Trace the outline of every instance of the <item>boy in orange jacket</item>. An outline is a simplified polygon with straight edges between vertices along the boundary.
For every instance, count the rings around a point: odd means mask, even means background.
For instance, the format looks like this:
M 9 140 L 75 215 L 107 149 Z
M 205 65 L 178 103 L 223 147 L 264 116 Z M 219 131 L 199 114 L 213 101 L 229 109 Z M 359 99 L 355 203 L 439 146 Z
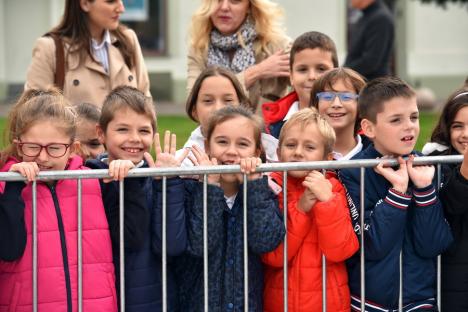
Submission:
M 333 173 L 324 174 L 315 171 L 290 171 L 287 180 L 287 189 L 288 211 L 287 215 L 288 261 L 288 311 L 322 311 L 322 254 L 326 256 L 327 272 L 327 311 L 350 311 L 350 297 L 347 274 L 344 260 L 352 256 L 359 248 L 358 240 L 353 230 L 344 189 Z M 306 108 L 296 113 L 284 124 L 279 137 L 278 157 L 281 162 L 296 162 L 330 160 L 335 138 L 333 128 L 312 108 Z M 262 259 L 266 265 L 265 275 L 264 308 L 265 312 L 283 311 L 283 243 L 273 251 L 265 254 Z M 271 179 L 282 188 L 282 172 L 271 174 Z M 278 194 L 281 210 L 284 195 L 282 191 Z

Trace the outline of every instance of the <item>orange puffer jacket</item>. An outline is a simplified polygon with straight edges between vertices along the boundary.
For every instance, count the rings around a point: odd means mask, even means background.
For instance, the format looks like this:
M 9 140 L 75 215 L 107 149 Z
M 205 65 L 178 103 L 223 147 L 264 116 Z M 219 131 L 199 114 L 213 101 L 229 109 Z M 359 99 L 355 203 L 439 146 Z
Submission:
M 333 198 L 327 202 L 317 202 L 309 212 L 305 213 L 297 209 L 297 204 L 304 191 L 302 184 L 303 179 L 288 178 L 287 192 L 288 198 L 287 230 L 288 240 L 288 311 L 322 311 L 322 253 L 327 257 L 327 311 L 350 311 L 350 297 L 347 274 L 344 260 L 352 256 L 359 248 L 358 239 L 352 227 L 344 189 L 340 182 L 336 179 L 332 173 L 327 173 L 327 179 L 332 183 Z M 283 243 L 273 251 L 265 254 L 261 257 L 266 265 L 265 275 L 264 311 L 268 312 L 277 311 L 283 311 Z M 273 173 L 271 178 L 282 187 L 282 173 Z M 278 199 L 283 210 L 283 193 L 281 192 Z

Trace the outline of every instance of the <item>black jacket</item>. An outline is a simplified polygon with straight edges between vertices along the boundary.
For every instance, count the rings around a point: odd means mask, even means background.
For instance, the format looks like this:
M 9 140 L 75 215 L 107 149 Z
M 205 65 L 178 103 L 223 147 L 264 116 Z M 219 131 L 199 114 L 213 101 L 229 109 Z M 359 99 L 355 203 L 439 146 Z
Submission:
M 347 57 L 344 66 L 349 67 L 360 73 L 369 80 L 390 74 L 390 61 L 393 47 L 394 37 L 394 20 L 391 12 L 381 0 L 376 0 L 375 2 L 363 10 L 363 15 L 358 21 L 352 34 Z

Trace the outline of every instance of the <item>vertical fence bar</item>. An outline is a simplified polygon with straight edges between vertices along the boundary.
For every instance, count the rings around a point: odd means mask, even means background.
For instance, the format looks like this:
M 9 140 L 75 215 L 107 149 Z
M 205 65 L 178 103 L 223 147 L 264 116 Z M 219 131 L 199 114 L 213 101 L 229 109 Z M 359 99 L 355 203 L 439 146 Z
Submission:
M 398 308 L 399 312 L 403 312 L 403 255 L 402 251 L 400 251 L 399 262 L 399 306 Z
M 243 243 L 244 249 L 244 311 L 249 312 L 249 301 L 248 294 L 249 296 L 248 270 L 249 272 L 248 263 L 248 245 L 247 216 L 248 209 L 247 208 L 248 204 L 247 199 L 247 187 L 248 183 L 246 173 L 243 176 L 243 229 L 244 245 Z
M 120 311 L 125 312 L 125 271 L 124 238 L 124 182 L 123 180 L 119 182 L 119 245 L 120 267 Z
M 77 234 L 78 264 L 78 312 L 82 312 L 83 310 L 83 265 L 82 250 L 83 252 L 82 245 L 82 188 L 82 179 L 78 177 L 77 181 L 78 201 L 77 214 L 78 221 L 77 230 Z
M 207 174 L 204 174 L 203 177 L 203 265 L 204 271 L 203 269 L 204 291 L 204 312 L 208 312 L 209 305 L 208 280 L 208 238 L 207 205 Z
M 38 312 L 38 261 L 37 257 L 38 255 L 37 218 L 37 182 L 33 180 L 32 187 L 32 250 L 32 271 L 33 277 L 32 275 L 33 287 L 33 312 Z
M 322 311 L 325 312 L 327 311 L 327 267 L 326 258 L 324 254 L 322 254 Z M 325 177 L 326 175 L 326 170 L 324 169 L 323 168 L 322 173 Z
M 442 303 L 441 298 L 442 284 L 441 275 L 442 271 L 441 266 L 441 256 L 440 254 L 437 258 L 437 302 L 439 311 L 443 311 Z M 437 164 L 437 185 L 436 187 L 437 191 L 440 191 L 441 183 L 442 183 L 441 178 L 441 164 Z
M 325 312 L 327 311 L 327 271 L 326 273 L 327 268 L 326 259 L 325 255 L 322 254 L 322 311 Z
M 162 182 L 162 311 L 165 312 L 167 311 L 167 236 L 167 216 L 166 218 L 167 210 L 166 212 L 167 206 L 167 177 L 163 175 Z
M 283 257 L 283 288 L 284 312 L 288 312 L 288 239 L 287 233 L 288 227 L 287 229 L 288 212 L 287 189 L 287 181 L 288 171 L 284 171 L 283 174 L 283 214 L 285 230 Z
M 361 248 L 360 253 L 360 269 L 361 291 L 361 311 L 365 311 L 365 300 L 366 302 L 365 295 L 365 247 L 364 249 L 365 240 L 364 242 L 365 222 L 365 167 L 360 167 L 360 227 L 361 225 L 360 233 L 361 231 L 360 240 L 360 244 Z

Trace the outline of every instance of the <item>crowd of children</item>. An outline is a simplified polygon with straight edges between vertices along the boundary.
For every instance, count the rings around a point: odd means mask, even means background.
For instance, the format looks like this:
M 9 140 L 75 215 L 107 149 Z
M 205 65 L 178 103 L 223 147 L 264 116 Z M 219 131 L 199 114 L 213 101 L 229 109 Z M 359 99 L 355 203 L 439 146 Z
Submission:
M 176 151 L 176 136 L 168 131 L 160 139 L 153 102 L 134 87 L 122 86 L 112 90 L 99 110 L 92 104 L 73 105 L 56 89 L 25 91 L 9 115 L 8 146 L 1 152 L 0 171 L 18 172 L 26 178 L 26 182 L 0 182 L 0 311 L 32 311 L 32 184 L 40 171 L 108 169 L 109 179 L 82 179 L 83 307 L 84 311 L 118 311 L 120 302 L 120 245 L 124 244 L 125 290 L 125 310 L 130 311 L 162 311 L 162 287 L 167 284 L 167 311 L 203 311 L 206 286 L 209 311 L 284 311 L 284 238 L 287 237 L 288 311 L 321 311 L 323 304 L 322 269 L 326 267 L 326 311 L 367 311 L 397 311 L 399 306 L 401 266 L 403 311 L 438 311 L 436 256 L 442 255 L 442 308 L 446 311 L 468 311 L 468 224 L 466 204 L 468 200 L 468 86 L 458 90 L 448 99 L 424 155 L 466 155 L 461 165 L 444 165 L 440 186 L 433 165 L 414 165 L 414 159 L 422 154 L 413 150 L 419 135 L 419 115 L 415 94 L 410 86 L 399 78 L 385 77 L 366 82 L 360 74 L 350 69 L 339 67 L 334 43 L 327 35 L 310 31 L 297 38 L 291 47 L 290 66 L 292 92 L 276 102 L 263 104 L 261 117 L 257 116 L 236 76 L 221 67 L 207 67 L 196 80 L 187 101 L 186 114 L 199 124 L 181 150 Z M 76 180 L 46 180 L 37 183 L 38 299 L 39 311 L 76 311 L 78 297 L 77 212 L 78 193 Z M 200 176 L 167 177 L 166 203 L 167 276 L 163 281 L 162 245 L 163 185 L 159 177 L 126 178 L 132 168 L 149 168 L 229 165 L 240 164 L 241 173 L 208 174 L 206 190 L 207 215 L 204 216 L 204 182 Z M 255 169 L 264 162 L 303 162 L 378 158 L 382 160 L 376 168 L 365 168 L 364 204 L 360 192 L 362 174 L 359 168 L 323 172 L 314 170 L 290 171 L 285 181 L 282 172 L 258 173 Z M 124 183 L 124 225 L 119 224 L 119 184 Z M 208 284 L 204 285 L 204 243 L 208 249 Z M 244 263 L 244 220 L 247 224 L 247 259 Z M 249 207 L 244 207 L 242 193 L 246 184 Z M 360 248 L 365 254 L 365 272 L 361 272 Z M 208 241 L 204 242 L 204 217 L 208 226 Z M 361 273 L 365 275 L 365 296 L 361 292 Z M 389 158 L 397 158 L 398 166 L 385 165 Z M 244 290 L 244 275 L 248 276 L 248 291 Z M 362 203 L 365 223 L 360 225 Z M 120 227 L 124 230 L 124 242 L 120 241 Z

